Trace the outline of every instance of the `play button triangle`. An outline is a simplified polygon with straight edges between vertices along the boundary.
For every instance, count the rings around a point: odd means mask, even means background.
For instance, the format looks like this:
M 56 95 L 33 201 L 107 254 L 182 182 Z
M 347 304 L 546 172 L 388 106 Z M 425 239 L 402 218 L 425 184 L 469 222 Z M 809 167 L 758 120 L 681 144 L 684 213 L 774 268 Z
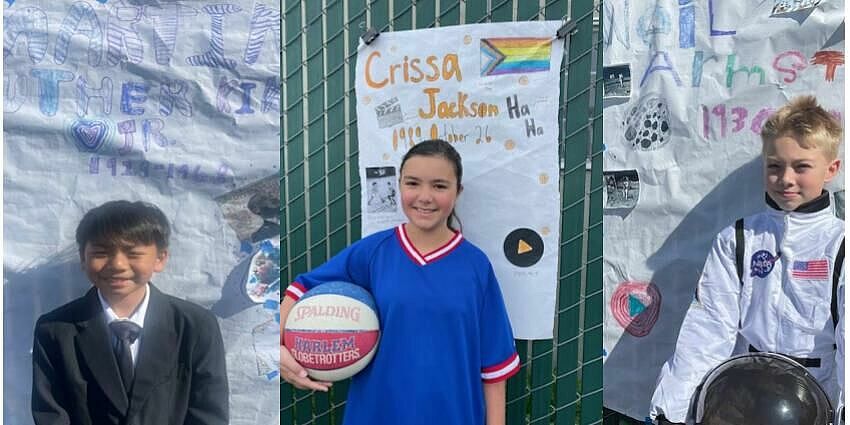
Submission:
M 646 307 L 641 301 L 641 300 L 636 297 L 630 294 L 628 298 L 629 300 L 629 315 L 633 317 L 638 315 L 644 311 Z

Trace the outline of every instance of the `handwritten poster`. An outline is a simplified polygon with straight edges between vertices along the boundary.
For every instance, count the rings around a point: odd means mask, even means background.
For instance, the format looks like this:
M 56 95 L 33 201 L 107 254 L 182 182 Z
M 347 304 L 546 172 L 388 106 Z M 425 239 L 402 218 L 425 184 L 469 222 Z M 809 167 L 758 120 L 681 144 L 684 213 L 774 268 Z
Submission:
M 37 317 L 83 294 L 90 286 L 81 271 L 74 236 L 75 226 L 87 210 L 113 199 L 144 200 L 158 205 L 171 220 L 173 232 L 167 269 L 153 278 L 153 284 L 165 292 L 208 308 L 218 317 L 226 348 L 232 424 L 266 425 L 279 422 L 278 348 L 279 248 L 279 195 L 280 3 L 263 1 L 213 1 L 57 0 L 48 1 L 6 0 L 3 13 L 4 145 L 4 423 L 32 424 L 30 409 L 32 331 Z
M 553 336 L 559 234 L 558 115 L 559 76 L 564 41 L 555 37 L 561 22 L 530 22 L 468 25 L 422 30 L 383 33 L 372 43 L 358 48 L 356 80 L 360 175 L 362 186 L 363 235 L 367 235 L 406 221 L 400 204 L 398 168 L 406 151 L 416 143 L 436 137 L 447 141 L 457 149 L 463 159 L 463 191 L 456 206 L 464 236 L 488 255 L 499 281 L 517 339 L 545 339 Z
M 762 171 L 760 130 L 767 117 L 794 96 L 811 94 L 840 121 L 844 121 L 844 1 L 771 0 L 751 3 L 731 0 L 695 0 L 665 1 L 640 0 L 602 1 L 604 161 L 604 280 L 605 302 L 604 333 L 604 406 L 641 420 L 648 415 L 650 399 L 661 367 L 672 353 L 681 323 L 694 295 L 697 282 L 714 235 L 737 219 L 765 209 Z M 843 211 L 843 173 L 826 186 L 832 192 L 836 212 Z

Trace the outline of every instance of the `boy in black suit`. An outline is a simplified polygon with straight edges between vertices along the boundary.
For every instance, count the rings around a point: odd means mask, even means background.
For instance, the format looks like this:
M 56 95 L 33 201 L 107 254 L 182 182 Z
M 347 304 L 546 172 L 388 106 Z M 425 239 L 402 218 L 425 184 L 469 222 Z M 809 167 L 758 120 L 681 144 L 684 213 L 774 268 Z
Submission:
M 142 202 L 111 201 L 87 212 L 77 227 L 76 235 L 82 267 L 93 286 L 85 295 L 41 316 L 36 324 L 33 351 L 32 413 L 36 425 L 107 424 L 158 425 L 184 424 L 224 425 L 228 423 L 228 388 L 222 339 L 216 318 L 208 311 L 196 305 L 162 293 L 149 282 L 152 275 L 163 270 L 167 262 L 170 227 L 164 214 L 154 205 Z

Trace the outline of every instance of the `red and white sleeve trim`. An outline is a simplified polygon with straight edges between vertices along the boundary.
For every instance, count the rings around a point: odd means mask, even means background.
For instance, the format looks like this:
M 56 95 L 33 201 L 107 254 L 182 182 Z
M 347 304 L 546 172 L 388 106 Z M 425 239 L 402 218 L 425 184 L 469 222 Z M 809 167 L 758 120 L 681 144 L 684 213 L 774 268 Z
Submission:
M 305 286 L 297 282 L 292 282 L 288 287 L 284 295 L 291 298 L 295 301 L 298 301 L 304 294 L 307 290 Z
M 484 383 L 497 383 L 506 380 L 517 373 L 520 369 L 520 360 L 517 353 L 513 353 L 508 359 L 496 365 L 484 368 L 482 370 L 481 376 Z

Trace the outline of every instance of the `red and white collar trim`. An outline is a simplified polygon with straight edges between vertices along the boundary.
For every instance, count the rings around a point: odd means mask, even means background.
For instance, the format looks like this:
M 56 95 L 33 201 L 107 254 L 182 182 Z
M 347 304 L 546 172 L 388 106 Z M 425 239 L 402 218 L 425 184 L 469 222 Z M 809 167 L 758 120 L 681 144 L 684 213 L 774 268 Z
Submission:
M 422 266 L 429 264 L 447 255 L 462 242 L 463 237 L 460 231 L 455 231 L 455 235 L 443 246 L 425 255 L 421 254 L 414 246 L 407 235 L 404 224 L 400 224 L 396 229 L 396 234 L 400 242 L 403 249 L 413 261 Z

